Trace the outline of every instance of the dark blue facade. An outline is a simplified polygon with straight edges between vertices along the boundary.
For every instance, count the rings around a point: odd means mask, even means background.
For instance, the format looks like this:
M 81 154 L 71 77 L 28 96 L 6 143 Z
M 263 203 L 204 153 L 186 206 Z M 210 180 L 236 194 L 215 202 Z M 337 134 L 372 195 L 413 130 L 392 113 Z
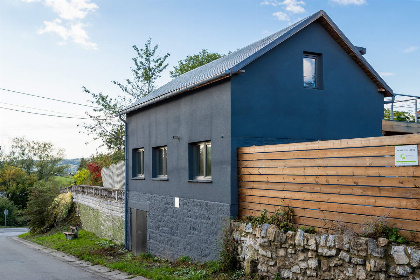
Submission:
M 222 226 L 221 217 L 236 216 L 238 199 L 237 188 L 237 148 L 244 146 L 377 136 L 381 136 L 381 121 L 383 117 L 383 94 L 379 93 L 375 84 L 326 31 L 319 23 L 314 22 L 245 67 L 245 72 L 138 110 L 127 114 L 127 146 L 129 154 L 128 175 L 128 208 L 151 211 L 149 224 L 154 224 L 153 217 L 159 217 L 160 229 L 155 226 L 153 232 L 148 233 L 149 251 L 161 255 L 166 251 L 169 258 L 188 254 L 197 260 L 216 259 L 216 245 Z M 212 141 L 212 183 L 189 182 L 188 144 L 201 141 Z M 303 55 L 306 51 L 322 55 L 322 89 L 303 88 Z M 168 146 L 168 181 L 152 180 L 152 147 Z M 145 179 L 132 179 L 132 149 L 145 148 Z M 199 244 L 190 245 L 193 236 L 198 236 L 198 240 L 207 240 L 204 251 Z M 173 197 L 180 197 L 180 208 L 175 209 L 171 202 Z M 197 224 L 204 221 L 211 230 L 197 229 Z M 128 221 L 128 245 L 131 241 L 131 222 Z M 173 247 L 161 247 L 160 243 L 171 243 Z M 190 244 L 187 248 L 174 244 Z

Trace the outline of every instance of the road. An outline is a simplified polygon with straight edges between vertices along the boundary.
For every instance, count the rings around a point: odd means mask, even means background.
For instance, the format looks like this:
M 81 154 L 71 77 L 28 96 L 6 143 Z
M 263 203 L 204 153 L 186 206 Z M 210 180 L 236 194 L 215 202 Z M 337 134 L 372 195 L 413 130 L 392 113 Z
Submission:
M 10 238 L 19 235 L 27 231 L 26 229 L 18 228 L 0 228 L 0 280 L 77 280 L 82 280 L 86 279 L 99 280 L 109 279 L 85 270 L 81 267 L 76 266 L 72 264 L 61 261 L 57 259 L 52 255 L 31 248 Z

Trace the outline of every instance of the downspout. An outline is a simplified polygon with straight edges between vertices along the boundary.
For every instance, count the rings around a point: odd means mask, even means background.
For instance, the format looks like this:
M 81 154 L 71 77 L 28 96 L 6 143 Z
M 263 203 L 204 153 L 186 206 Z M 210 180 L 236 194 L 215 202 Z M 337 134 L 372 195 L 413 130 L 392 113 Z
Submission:
M 125 204 L 124 221 L 125 244 L 125 249 L 128 249 L 128 244 L 127 240 L 128 234 L 127 222 L 128 214 L 127 199 L 128 179 L 128 163 L 127 134 L 127 122 L 121 117 L 120 113 L 118 116 L 120 120 L 124 123 L 125 129 L 125 140 L 124 138 L 125 146 L 124 148 L 125 152 L 125 190 L 124 194 L 125 198 L 124 200 Z

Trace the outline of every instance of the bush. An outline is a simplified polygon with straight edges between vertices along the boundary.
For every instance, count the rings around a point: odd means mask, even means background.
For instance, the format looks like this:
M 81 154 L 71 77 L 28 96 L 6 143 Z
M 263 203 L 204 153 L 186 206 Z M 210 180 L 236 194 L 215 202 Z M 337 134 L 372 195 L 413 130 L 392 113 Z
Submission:
M 84 168 L 80 169 L 82 170 L 77 171 L 77 172 L 74 176 L 74 178 L 76 182 L 77 185 L 90 185 L 90 173 L 88 169 Z
M 266 223 L 275 225 L 284 232 L 291 231 L 295 230 L 293 222 L 293 212 L 292 208 L 288 207 L 279 207 L 276 211 L 269 216 L 268 212 L 265 208 L 259 217 L 250 216 L 246 216 L 244 219 L 245 222 L 250 223 L 254 226 L 261 225 Z
M 30 194 L 29 199 L 25 213 L 27 217 L 28 221 L 29 227 L 32 233 L 40 233 L 48 231 L 51 227 L 52 211 L 51 205 L 53 204 L 54 200 L 59 194 L 59 187 L 54 180 L 49 180 L 47 181 L 41 181 L 37 182 L 31 190 Z
M 71 192 L 66 192 L 68 193 L 63 193 L 58 195 L 54 200 L 48 210 L 50 214 L 50 219 L 48 223 L 48 227 L 55 226 L 60 222 L 64 220 L 67 217 L 72 206 L 73 200 Z
M 8 226 L 16 226 L 17 224 L 18 212 L 17 208 L 12 201 L 4 197 L 0 197 L 0 226 L 4 226 L 5 224 L 5 219 L 4 210 L 6 209 L 8 210 L 8 214 L 6 219 L 7 225 Z
M 236 270 L 239 268 L 240 264 L 238 257 L 238 245 L 233 236 L 233 229 L 230 225 L 230 223 L 226 223 L 222 238 L 222 249 L 220 253 L 219 262 L 219 267 L 221 271 L 226 272 L 231 272 Z

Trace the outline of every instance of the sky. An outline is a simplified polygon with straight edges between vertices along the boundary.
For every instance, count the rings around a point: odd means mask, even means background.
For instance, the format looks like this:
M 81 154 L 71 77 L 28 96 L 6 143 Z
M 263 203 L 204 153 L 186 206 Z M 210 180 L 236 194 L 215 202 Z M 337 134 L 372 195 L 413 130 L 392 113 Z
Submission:
M 320 10 L 324 10 L 353 44 L 367 48 L 366 59 L 396 93 L 420 96 L 420 27 L 420 0 L 176 0 L 0 0 L 0 145 L 6 152 L 13 137 L 24 137 L 29 140 L 51 142 L 57 147 L 65 150 L 66 158 L 88 157 L 95 153 L 101 143 L 83 132 L 85 112 L 93 109 L 82 105 L 89 105 L 89 96 L 81 90 L 83 86 L 94 92 L 102 92 L 114 97 L 121 95 L 121 90 L 110 81 L 123 81 L 131 76 L 132 59 L 135 55 L 132 45 L 142 47 L 149 38 L 159 46 L 158 53 L 162 56 L 169 52 L 168 67 L 157 83 L 159 87 L 170 80 L 169 72 L 181 60 L 204 49 L 223 54 L 239 49 L 280 30 Z M 50 99 L 66 101 L 78 104 L 55 101 Z M 37 115 L 33 113 L 47 114 L 51 116 Z

